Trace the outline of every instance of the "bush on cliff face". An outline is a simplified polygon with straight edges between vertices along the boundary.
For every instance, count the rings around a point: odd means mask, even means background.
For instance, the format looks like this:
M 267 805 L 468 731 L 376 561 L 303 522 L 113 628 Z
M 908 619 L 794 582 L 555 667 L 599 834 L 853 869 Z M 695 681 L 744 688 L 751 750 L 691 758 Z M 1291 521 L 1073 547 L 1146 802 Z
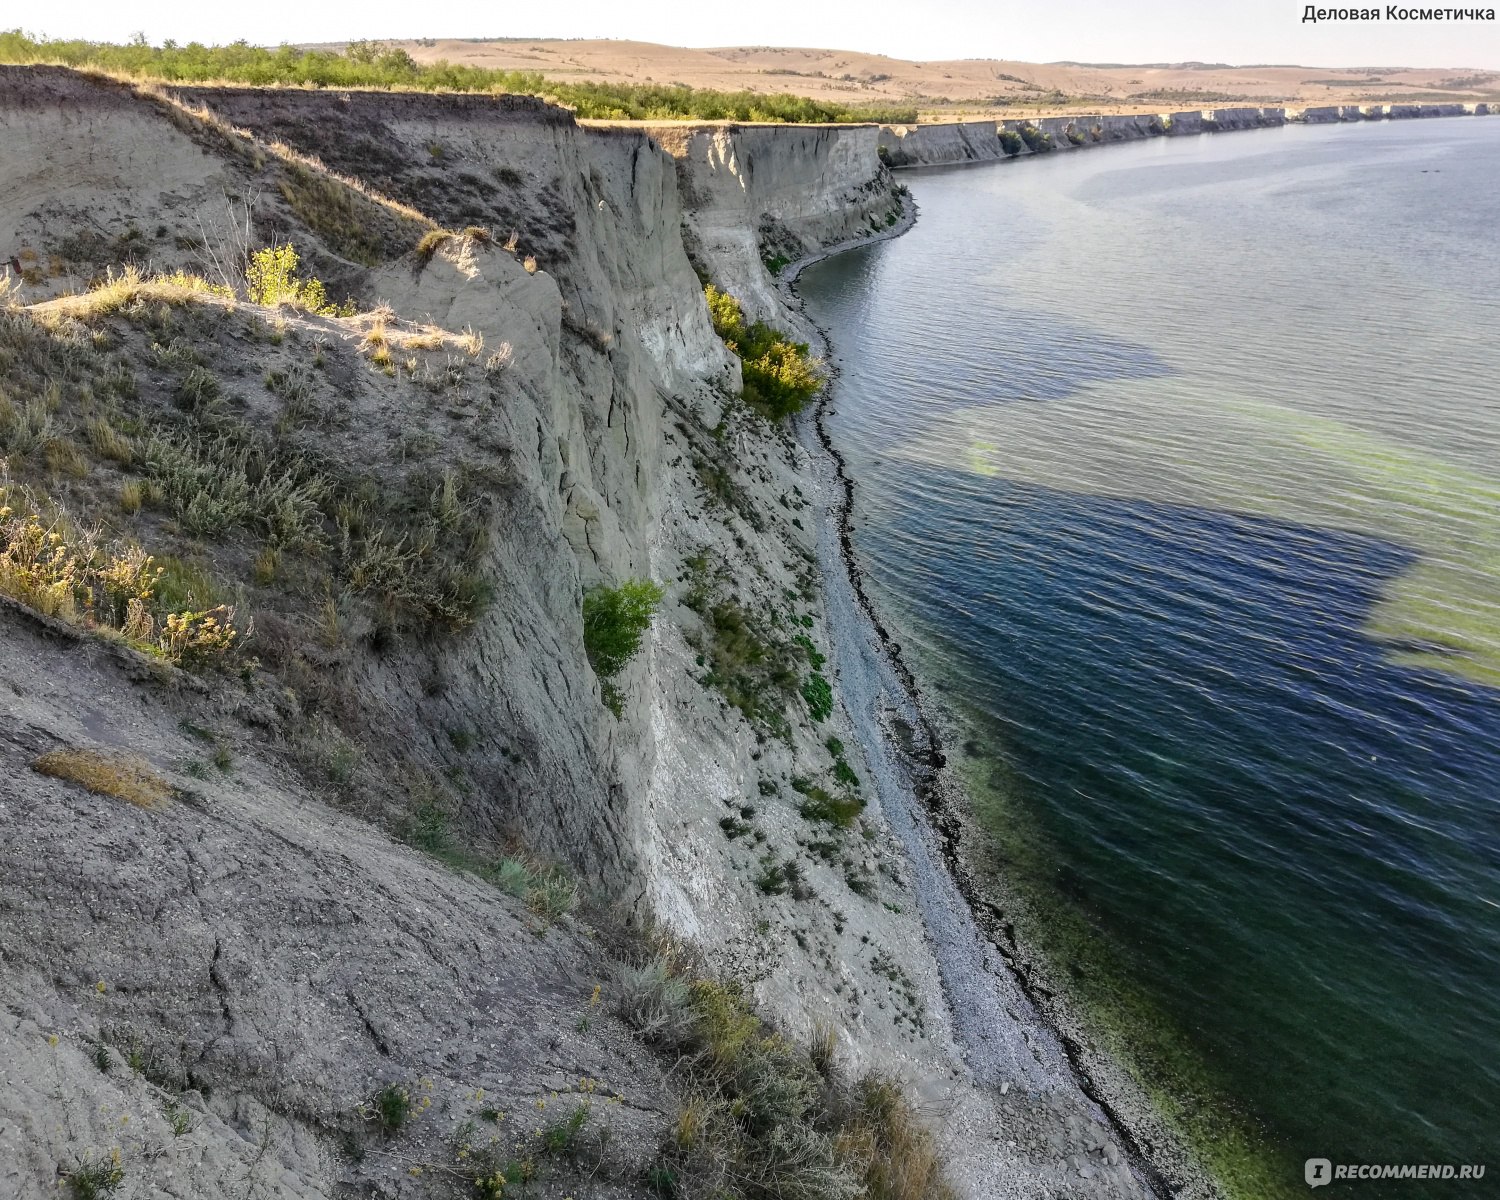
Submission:
M 1008 156 L 1014 157 L 1019 155 L 1026 143 L 1018 133 L 1010 130 L 1000 130 L 999 138 L 1003 152 Z
M 1033 153 L 1043 153 L 1054 149 L 1054 143 L 1051 135 L 1044 132 L 1034 125 L 1027 123 L 1020 126 L 1018 132 L 1019 136 Z
M 623 698 L 609 681 L 621 671 L 639 650 L 642 638 L 664 593 L 661 586 L 650 580 L 629 580 L 617 588 L 598 587 L 585 594 L 583 608 L 585 649 L 590 663 L 601 682 L 601 689 L 605 703 L 618 717 L 621 713 Z
M 745 401 L 772 419 L 780 419 L 799 412 L 820 390 L 823 380 L 819 361 L 811 357 L 807 344 L 791 342 L 781 333 L 762 322 L 746 324 L 741 307 L 733 296 L 708 284 L 705 294 L 715 332 L 741 360 Z

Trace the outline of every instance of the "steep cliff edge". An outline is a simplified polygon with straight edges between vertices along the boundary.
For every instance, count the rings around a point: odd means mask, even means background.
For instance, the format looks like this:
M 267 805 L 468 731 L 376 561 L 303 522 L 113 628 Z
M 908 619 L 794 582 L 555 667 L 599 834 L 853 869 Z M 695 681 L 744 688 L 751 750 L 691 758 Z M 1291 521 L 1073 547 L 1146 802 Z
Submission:
M 879 133 L 879 150 L 883 161 L 893 168 L 938 166 L 1006 160 L 1025 156 L 1163 136 L 1175 137 L 1279 127 L 1292 122 L 1314 124 L 1347 121 L 1490 115 L 1490 105 L 1443 104 L 1374 106 L 1312 107 L 1299 110 L 1280 107 L 1241 107 L 1154 114 L 1084 114 L 1023 120 L 983 121 L 881 126 Z
M 978 1013 L 1017 1023 L 1002 1001 L 953 991 L 920 900 L 918 872 L 865 718 L 851 715 L 830 634 L 818 521 L 834 486 L 814 452 L 740 402 L 740 364 L 715 335 L 700 290 L 705 276 L 739 296 L 752 316 L 797 326 L 767 266 L 900 224 L 906 206 L 867 128 L 584 127 L 531 99 L 216 89 L 141 90 L 63 70 L 0 70 L 0 233 L 21 272 L 3 317 L 0 436 L 6 508 L 34 510 L 68 536 L 138 544 L 169 568 L 161 587 L 195 609 L 228 602 L 248 639 L 233 671 L 192 673 L 7 603 L 2 612 L 0 913 L 6 922 L 4 1158 L 14 1193 L 39 1197 L 120 1149 L 132 1186 L 178 1195 L 254 1195 L 663 1195 L 662 1154 L 681 1154 L 692 1083 L 610 1014 L 623 1003 L 614 966 L 568 910 L 577 889 L 637 927 L 653 919 L 686 937 L 795 1035 L 826 1033 L 850 1071 L 890 1074 L 917 1095 L 964 1196 L 1142 1193 L 1116 1135 L 1047 1051 L 972 1068 L 966 1049 Z M 619 677 L 614 715 L 586 654 L 580 605 L 588 589 L 637 577 L 668 589 L 643 651 Z M 248 248 L 289 243 L 346 314 L 266 305 L 192 284 Z M 161 786 L 161 802 L 140 810 L 42 768 L 82 757 L 130 763 Z M 485 1156 L 489 1169 L 526 1175 L 484 1191 L 466 1165 Z M 577 1155 L 568 1118 L 613 1131 Z M 828 1163 L 819 1195 L 854 1195 Z M 392 1088 L 421 1120 L 391 1120 Z M 831 1154 L 827 1126 L 799 1154 Z
M 765 126 L 718 124 L 667 123 L 645 127 L 677 160 L 688 254 L 741 300 L 751 315 L 767 320 L 787 315 L 770 278 L 784 265 L 814 251 L 895 226 L 902 212 L 901 193 L 877 156 L 879 132 L 875 126 Z

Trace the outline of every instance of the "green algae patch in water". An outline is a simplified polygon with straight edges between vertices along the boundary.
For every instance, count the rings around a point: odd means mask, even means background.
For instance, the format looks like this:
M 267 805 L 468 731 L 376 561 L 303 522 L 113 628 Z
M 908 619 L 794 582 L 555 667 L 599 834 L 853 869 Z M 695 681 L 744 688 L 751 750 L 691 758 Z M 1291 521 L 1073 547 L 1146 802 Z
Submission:
M 1473 236 L 1492 219 L 1500 125 L 1457 121 L 1292 129 L 1220 139 L 1172 140 L 1003 168 L 913 175 L 922 221 L 904 239 L 812 268 L 799 285 L 810 314 L 827 329 L 842 374 L 826 426 L 856 481 L 853 545 L 920 669 L 1004 754 L 1004 771 L 975 785 L 975 803 L 987 806 L 1003 885 L 1026 896 L 1024 934 L 1077 1007 L 1064 1021 L 1090 1028 L 1238 1197 L 1305 1194 L 1301 1162 L 1482 1162 L 1500 1103 L 1500 1040 L 1499 841 L 1493 810 L 1500 771 L 1500 464 L 1498 242 Z M 1363 1200 L 1403 1200 L 1399 1182 L 1364 1181 Z M 1465 1195 L 1438 1180 L 1433 1200 Z
M 1059 988 L 1083 1027 L 1073 1032 L 1122 1067 L 1159 1117 L 1230 1200 L 1290 1200 L 1302 1191 L 1290 1181 L 1300 1179 L 1301 1161 L 1276 1151 L 1260 1134 L 1252 1117 L 1234 1104 L 1232 1085 L 1214 1072 L 1176 1022 L 1137 980 L 1122 954 L 1119 934 L 1104 931 L 1070 893 L 1068 876 L 1056 867 L 1064 859 L 1018 794 L 1021 784 L 1005 769 L 1003 751 L 968 760 L 961 771 L 974 814 L 986 840 L 973 863 L 1002 900 L 1006 915 L 1013 921 L 1019 946 L 1040 957 L 1047 983 Z M 980 747 L 994 738 L 982 732 L 983 719 L 968 713 L 965 720 Z

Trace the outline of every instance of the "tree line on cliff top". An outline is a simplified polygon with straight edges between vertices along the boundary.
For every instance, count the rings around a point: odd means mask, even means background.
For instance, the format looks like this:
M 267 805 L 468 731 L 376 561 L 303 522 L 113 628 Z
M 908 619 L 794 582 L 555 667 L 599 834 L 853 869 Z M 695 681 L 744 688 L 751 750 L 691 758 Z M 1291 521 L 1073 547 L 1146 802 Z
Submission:
M 539 73 L 466 66 L 443 61 L 420 65 L 404 50 L 379 43 L 353 41 L 342 51 L 254 46 L 242 41 L 227 46 L 179 45 L 169 40 L 157 48 L 140 39 L 125 45 L 77 40 L 37 39 L 16 30 L 0 33 L 0 64 L 51 63 L 173 83 L 225 82 L 234 84 L 533 94 L 573 108 L 579 117 L 616 120 L 687 119 L 807 123 L 914 123 L 918 115 L 914 107 L 834 103 L 790 94 L 763 95 L 747 91 L 726 92 L 671 85 L 549 81 Z

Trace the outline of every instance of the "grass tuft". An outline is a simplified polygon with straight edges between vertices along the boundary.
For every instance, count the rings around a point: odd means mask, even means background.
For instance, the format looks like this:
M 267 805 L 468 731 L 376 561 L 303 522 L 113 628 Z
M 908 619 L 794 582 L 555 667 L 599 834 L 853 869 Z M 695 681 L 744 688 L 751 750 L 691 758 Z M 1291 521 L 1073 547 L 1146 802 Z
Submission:
M 155 808 L 171 796 L 172 788 L 139 756 L 85 749 L 67 748 L 47 752 L 32 762 L 32 769 L 41 774 L 79 784 L 92 793 L 120 799 L 144 808 Z
M 60 1171 L 60 1181 L 66 1184 L 73 1200 L 102 1200 L 115 1192 L 125 1178 L 119 1150 L 114 1148 L 107 1156 L 96 1159 L 87 1153 L 77 1159 L 73 1165 Z
M 428 264 L 444 246 L 454 239 L 455 235 L 448 230 L 440 229 L 432 229 L 425 233 L 416 246 L 415 254 L 419 263 L 424 266 Z

